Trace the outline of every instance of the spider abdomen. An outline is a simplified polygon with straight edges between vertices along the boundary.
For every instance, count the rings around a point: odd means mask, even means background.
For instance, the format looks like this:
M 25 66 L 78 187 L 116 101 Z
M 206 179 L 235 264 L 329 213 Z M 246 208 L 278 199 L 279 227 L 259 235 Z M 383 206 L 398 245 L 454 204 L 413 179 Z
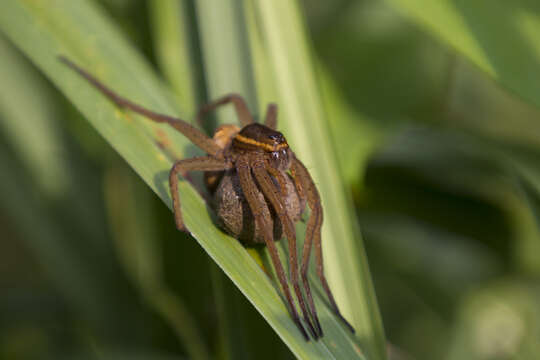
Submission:
M 216 213 L 219 226 L 232 236 L 238 239 L 246 245 L 264 244 L 263 233 L 256 224 L 251 210 L 240 185 L 236 170 L 229 170 L 224 173 L 216 190 L 213 196 L 213 207 Z M 286 193 L 282 197 L 288 215 L 293 223 L 298 222 L 305 207 L 305 199 L 300 198 L 292 180 L 289 175 L 285 176 Z M 257 189 L 257 195 L 261 201 L 261 206 L 260 210 L 265 218 L 269 219 L 273 227 L 274 242 L 283 237 L 283 231 L 281 223 L 272 208 L 268 206 L 263 194 Z M 276 181 L 274 181 L 275 185 L 279 189 Z

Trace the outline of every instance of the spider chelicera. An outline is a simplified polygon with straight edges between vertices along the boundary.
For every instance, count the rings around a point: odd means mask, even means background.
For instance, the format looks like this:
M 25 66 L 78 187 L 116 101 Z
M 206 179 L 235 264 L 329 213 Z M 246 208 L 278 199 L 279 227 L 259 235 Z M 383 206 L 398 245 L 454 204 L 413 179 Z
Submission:
M 170 171 L 169 180 L 176 226 L 179 230 L 187 231 L 183 221 L 178 190 L 178 174 L 184 175 L 189 171 L 205 171 L 206 186 L 213 195 L 213 201 L 221 227 L 247 245 L 263 244 L 268 247 L 272 262 L 286 299 L 290 315 L 307 342 L 309 338 L 298 315 L 275 244 L 284 234 L 288 241 L 290 279 L 306 324 L 315 341 L 324 335 L 318 317 L 307 276 L 311 249 L 315 247 L 316 271 L 333 311 L 353 333 L 353 328 L 340 313 L 324 274 L 321 241 L 321 229 L 323 214 L 319 193 L 307 169 L 297 158 L 282 134 L 276 130 L 277 120 L 277 107 L 274 103 L 268 106 L 264 124 L 255 123 L 243 98 L 235 94 L 228 95 L 201 108 L 196 119 L 201 120 L 204 114 L 226 104 L 233 103 L 242 128 L 232 125 L 224 125 L 218 128 L 212 138 L 183 120 L 153 112 L 118 95 L 87 72 L 64 57 L 59 57 L 61 61 L 81 75 L 118 106 L 142 115 L 158 123 L 166 123 L 179 131 L 208 155 L 176 161 Z M 300 273 L 298 267 L 295 227 L 294 223 L 299 220 L 304 209 L 306 201 L 312 211 L 307 223 Z M 300 287 L 299 272 L 307 300 L 307 306 Z

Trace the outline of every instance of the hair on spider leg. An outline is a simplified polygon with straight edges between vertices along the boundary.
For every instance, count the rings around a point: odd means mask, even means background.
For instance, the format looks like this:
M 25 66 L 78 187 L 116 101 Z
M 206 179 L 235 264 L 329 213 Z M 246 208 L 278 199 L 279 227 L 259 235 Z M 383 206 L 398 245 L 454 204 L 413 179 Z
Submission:
M 353 328 L 340 313 L 324 273 L 321 240 L 321 229 L 323 218 L 321 200 L 316 186 L 307 169 L 290 148 L 283 134 L 277 131 L 277 104 L 268 104 L 264 124 L 255 122 L 243 98 L 237 94 L 230 94 L 202 107 L 197 114 L 196 123 L 201 124 L 205 114 L 227 104 L 233 104 L 241 126 L 227 125 L 219 127 L 212 138 L 183 120 L 149 110 L 119 95 L 67 58 L 60 56 L 59 60 L 76 72 L 116 105 L 144 116 L 157 123 L 166 123 L 181 133 L 195 145 L 204 151 L 207 155 L 175 161 L 169 173 L 169 188 L 172 199 L 175 222 L 178 230 L 187 231 L 183 219 L 178 188 L 178 175 L 194 171 L 205 171 L 205 183 L 212 197 L 211 207 L 215 210 L 219 226 L 247 246 L 260 245 L 266 246 L 291 318 L 306 341 L 310 338 L 303 325 L 303 319 L 312 338 L 317 340 L 324 335 L 313 300 L 308 277 L 310 255 L 314 247 L 316 274 L 329 301 L 331 309 L 342 322 L 354 332 Z M 275 242 L 283 237 L 287 238 L 288 248 L 287 255 L 291 290 Z M 300 262 L 298 257 L 296 233 L 294 224 L 299 221 L 306 221 L 305 239 Z M 302 219 L 306 203 L 312 211 L 306 220 Z M 298 303 L 302 316 L 297 312 L 296 303 Z

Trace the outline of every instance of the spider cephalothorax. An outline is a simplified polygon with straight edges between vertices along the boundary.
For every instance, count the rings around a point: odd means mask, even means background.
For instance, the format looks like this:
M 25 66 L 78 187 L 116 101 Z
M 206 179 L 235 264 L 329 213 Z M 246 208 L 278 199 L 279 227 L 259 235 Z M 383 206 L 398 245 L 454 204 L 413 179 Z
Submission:
M 284 171 L 288 170 L 290 166 L 292 153 L 284 137 L 281 133 L 261 124 L 253 123 L 245 126 L 233 139 L 231 150 L 235 155 L 239 155 L 247 153 L 253 153 L 265 158 L 269 166 L 279 171 Z
M 195 170 L 204 171 L 207 188 L 213 195 L 213 205 L 220 224 L 227 232 L 248 245 L 262 243 L 267 246 L 292 318 L 305 339 L 309 340 L 296 309 L 278 253 L 275 242 L 284 236 L 288 241 L 290 279 L 304 319 L 313 337 L 318 340 L 323 334 L 314 304 L 307 276 L 312 246 L 315 250 L 317 273 L 334 313 L 353 331 L 352 327 L 341 315 L 324 275 L 321 241 L 321 228 L 323 217 L 319 194 L 307 169 L 296 157 L 282 134 L 275 130 L 277 123 L 277 106 L 271 103 L 268 107 L 264 124 L 255 123 L 244 101 L 239 95 L 230 94 L 202 108 L 197 117 L 199 121 L 206 112 L 228 103 L 234 104 L 242 128 L 232 125 L 224 125 L 218 128 L 212 139 L 183 120 L 153 112 L 118 95 L 91 75 L 62 56 L 60 60 L 80 74 L 117 105 L 143 115 L 156 122 L 166 123 L 178 130 L 208 155 L 176 161 L 170 172 L 169 179 L 176 225 L 179 230 L 187 231 L 183 221 L 178 190 L 178 175 Z M 294 223 L 298 221 L 307 202 L 311 210 L 307 224 L 300 271 L 298 261 Z M 301 290 L 300 284 L 304 287 L 307 305 Z

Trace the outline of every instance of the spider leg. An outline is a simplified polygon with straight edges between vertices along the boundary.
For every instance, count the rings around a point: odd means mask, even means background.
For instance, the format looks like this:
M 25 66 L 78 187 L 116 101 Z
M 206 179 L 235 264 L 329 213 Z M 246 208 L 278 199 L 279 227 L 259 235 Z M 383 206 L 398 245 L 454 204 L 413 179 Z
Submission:
M 258 183 L 265 197 L 269 200 L 277 215 L 281 223 L 288 241 L 289 249 L 290 276 L 292 284 L 305 320 L 308 325 L 313 337 L 317 340 L 319 336 L 312 324 L 299 284 L 298 263 L 297 255 L 296 236 L 294 225 L 288 215 L 284 204 L 278 194 L 278 190 L 272 181 L 266 170 L 267 167 L 264 163 L 260 162 L 253 165 L 253 172 Z
M 275 130 L 277 126 L 277 105 L 273 103 L 270 103 L 267 107 L 267 108 L 265 120 L 264 126 L 265 125 L 270 128 Z
M 319 221 L 323 212 L 317 204 L 316 197 L 309 195 L 307 198 L 312 212 L 307 222 L 305 238 L 302 256 L 301 275 L 306 294 L 315 323 L 320 334 L 323 336 L 323 331 L 318 318 L 307 275 L 309 267 L 309 263 L 315 230 L 322 224 L 322 219 Z M 305 187 L 309 187 L 304 185 L 302 179 L 306 177 L 298 174 L 297 166 L 293 161 L 291 168 L 291 172 L 298 194 L 301 199 L 306 199 Z
M 244 160 L 240 160 L 236 162 L 236 167 L 242 190 L 251 210 L 256 223 L 263 232 L 264 241 L 270 253 L 273 264 L 283 291 L 288 302 L 290 315 L 306 341 L 310 340 L 299 318 L 285 275 L 273 237 L 273 231 L 271 225 L 261 212 L 261 203 L 256 192 L 257 187 L 252 177 L 250 167 L 248 161 Z
M 173 208 L 177 230 L 188 231 L 184 224 L 181 212 L 180 200 L 178 190 L 178 173 L 185 174 L 186 172 L 195 170 L 200 171 L 218 171 L 232 168 L 232 163 L 226 160 L 216 158 L 210 156 L 198 157 L 176 161 L 170 171 L 169 176 L 169 180 L 170 190 L 173 202 Z
M 353 334 L 355 331 L 351 324 L 344 318 L 340 311 L 334 298 L 324 274 L 323 263 L 322 249 L 321 242 L 321 235 L 322 215 L 320 220 L 314 237 L 315 253 L 317 273 L 323 287 L 327 295 L 332 307 L 334 312 L 349 329 Z M 322 209 L 318 211 L 322 214 Z
M 308 221 L 306 228 L 306 234 L 304 243 L 302 261 L 301 270 L 301 274 L 306 294 L 316 325 L 321 336 L 323 336 L 323 331 L 318 318 L 311 291 L 308 278 L 309 263 L 313 241 L 314 235 L 317 228 L 320 228 L 321 222 L 320 220 L 322 213 L 318 207 L 314 207 L 311 215 Z
M 316 268 L 317 274 L 326 293 L 333 311 L 354 334 L 355 330 L 351 325 L 342 315 L 334 298 L 324 274 L 324 269 L 322 252 L 321 233 L 323 218 L 320 196 L 312 179 L 309 173 L 303 164 L 295 157 L 293 157 L 292 168 L 307 195 L 308 204 L 313 212 L 308 221 L 306 232 L 306 239 L 304 245 L 302 266 L 301 271 L 303 280 L 306 287 L 306 293 L 311 306 L 313 301 L 307 280 L 307 276 L 311 246 L 315 245 Z
M 157 113 L 147 109 L 122 97 L 103 84 L 92 75 L 65 57 L 60 56 L 59 60 L 79 74 L 89 82 L 118 106 L 125 108 L 142 115 L 156 122 L 168 124 L 180 132 L 189 139 L 197 146 L 210 155 L 216 156 L 221 152 L 221 148 L 212 139 L 202 132 L 188 123 L 180 119 Z
M 203 124 L 203 117 L 209 112 L 214 110 L 220 106 L 233 102 L 240 124 L 243 126 L 253 123 L 253 119 L 246 104 L 244 100 L 240 95 L 236 94 L 230 94 L 223 97 L 201 107 L 197 115 L 197 122 L 201 127 Z
M 300 198 L 305 200 L 306 198 L 304 188 L 299 176 L 298 176 L 296 167 L 293 162 L 291 165 L 290 171 L 295 184 L 296 189 Z
M 281 194 L 284 195 L 287 193 L 287 185 L 283 173 L 276 169 L 269 166 L 266 169 L 278 182 L 280 189 Z

